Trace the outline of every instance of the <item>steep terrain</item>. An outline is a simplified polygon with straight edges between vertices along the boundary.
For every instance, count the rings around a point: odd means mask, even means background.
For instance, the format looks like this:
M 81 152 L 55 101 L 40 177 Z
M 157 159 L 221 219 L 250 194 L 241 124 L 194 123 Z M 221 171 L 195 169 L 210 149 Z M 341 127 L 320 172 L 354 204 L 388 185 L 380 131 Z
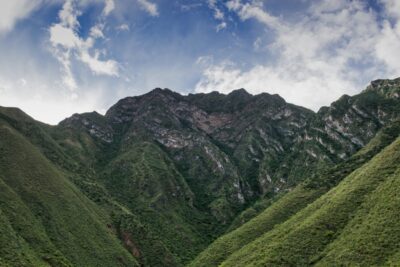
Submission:
M 395 141 L 367 163 L 350 174 L 338 185 L 284 222 L 263 234 L 228 257 L 220 266 L 305 266 L 312 265 L 323 266 L 342 265 L 381 266 L 389 263 L 395 258 L 398 251 L 399 230 L 399 224 L 397 208 L 399 204 L 397 193 L 400 170 L 400 138 Z
M 119 264 L 129 266 L 182 266 L 190 263 L 194 266 L 216 266 L 221 263 L 228 264 L 242 257 L 247 263 L 264 262 L 250 250 L 268 243 L 260 237 L 288 224 L 288 231 L 295 226 L 290 221 L 326 194 L 349 179 L 366 166 L 378 160 L 372 158 L 398 137 L 398 121 L 400 117 L 400 79 L 375 81 L 357 96 L 343 96 L 329 107 L 324 107 L 317 113 L 285 102 L 280 96 L 267 94 L 251 95 L 242 88 L 226 95 L 215 93 L 183 96 L 166 89 L 156 89 L 144 95 L 122 99 L 107 111 L 104 116 L 95 112 L 74 115 L 54 127 L 35 121 L 18 109 L 0 108 L 1 141 L 0 168 L 1 200 L 2 224 L 0 264 L 35 265 L 114 266 Z M 340 253 L 339 248 L 346 240 L 337 239 L 337 243 L 326 247 L 326 258 L 310 252 L 315 259 L 302 254 L 303 263 L 314 261 L 322 264 Z M 283 244 L 287 235 L 280 233 L 275 242 Z M 334 236 L 345 228 L 347 222 L 341 224 Z M 315 208 L 300 218 L 305 218 L 319 209 Z M 224 233 L 228 233 L 207 247 L 211 242 Z M 271 248 L 271 253 L 280 253 L 277 247 Z M 28 221 L 36 231 L 28 231 Z M 322 246 L 316 245 L 315 251 L 321 252 Z M 396 162 L 395 154 L 386 154 Z
M 55 167 L 41 152 L 4 120 L 0 118 L 0 210 L 1 216 L 0 261 L 2 266 L 98 266 L 103 264 L 110 266 L 136 266 L 137 262 L 121 245 L 111 229 L 106 227 L 111 223 L 110 218 L 76 188 L 67 177 L 67 175 Z M 17 115 L 19 120 L 29 121 L 30 119 L 17 110 L 4 110 L 8 113 L 13 113 Z
M 398 121 L 389 125 L 380 131 L 374 139 L 364 148 L 344 162 L 315 174 L 282 197 L 274 201 L 264 210 L 257 216 L 253 215 L 251 220 L 245 216 L 239 216 L 243 221 L 241 222 L 242 226 L 219 238 L 197 257 L 191 264 L 191 266 L 218 266 L 233 254 L 233 255 L 265 234 L 271 231 L 275 231 L 274 227 L 279 225 L 290 219 L 296 220 L 294 216 L 338 184 L 344 178 L 364 165 L 370 164 L 371 159 L 394 141 L 400 134 L 400 122 Z M 252 207 L 243 212 L 246 214 L 251 212 Z M 285 265 L 285 262 L 275 263 L 278 265 Z M 397 159 L 393 158 L 395 164 Z M 269 242 L 265 240 L 265 245 Z M 260 251 L 264 248 L 260 246 Z M 254 254 L 248 251 L 246 252 Z

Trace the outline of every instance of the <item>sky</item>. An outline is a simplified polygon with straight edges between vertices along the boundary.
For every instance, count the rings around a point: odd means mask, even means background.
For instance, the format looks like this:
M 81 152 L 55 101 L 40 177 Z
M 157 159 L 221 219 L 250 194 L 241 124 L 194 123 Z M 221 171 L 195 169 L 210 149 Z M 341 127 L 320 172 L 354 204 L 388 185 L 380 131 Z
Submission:
M 19 107 L 35 119 L 51 124 L 55 124 L 74 113 L 97 111 L 104 114 L 107 109 L 123 97 L 141 95 L 157 87 L 169 88 L 182 94 L 218 91 L 224 94 L 241 87 L 253 94 L 264 92 L 281 95 L 288 102 L 303 106 L 316 111 L 322 106 L 328 105 L 344 94 L 354 95 L 364 89 L 371 80 L 382 78 L 396 78 L 400 76 L 400 0 L 157 0 L 0 0 L 0 105 Z

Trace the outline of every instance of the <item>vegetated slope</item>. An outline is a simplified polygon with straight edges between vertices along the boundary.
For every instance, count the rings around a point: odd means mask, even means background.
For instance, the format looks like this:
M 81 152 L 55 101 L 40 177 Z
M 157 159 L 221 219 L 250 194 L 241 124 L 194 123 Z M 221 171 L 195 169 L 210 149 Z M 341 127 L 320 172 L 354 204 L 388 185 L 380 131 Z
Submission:
M 128 151 L 119 156 L 108 164 L 101 175 L 103 183 L 110 194 L 114 199 L 128 208 L 142 224 L 147 226 L 148 230 L 155 236 L 171 251 L 176 253 L 180 252 L 174 265 L 187 261 L 197 254 L 199 250 L 203 248 L 202 244 L 208 244 L 210 236 L 202 236 L 207 234 L 206 218 L 192 205 L 193 194 L 182 176 L 176 169 L 173 163 L 159 146 L 146 142 L 138 142 Z M 161 256 L 150 247 L 148 258 Z
M 138 200 L 137 196 L 143 193 L 143 199 L 147 199 L 144 193 L 137 190 L 124 198 L 129 199 L 130 207 L 134 207 L 136 213 L 147 216 L 151 210 L 153 223 L 140 222 L 140 216 L 135 215 L 126 207 L 112 197 L 103 184 L 101 177 L 108 174 L 97 173 L 95 167 L 98 159 L 94 156 L 101 150 L 101 143 L 96 143 L 88 133 L 77 131 L 64 131 L 35 121 L 18 109 L 12 108 L 1 108 L 0 117 L 5 125 L 12 125 L 14 130 L 19 132 L 25 139 L 29 140 L 32 147 L 35 143 L 35 149 L 41 152 L 53 163 L 52 167 L 58 167 L 57 171 L 62 172 L 64 178 L 75 183 L 82 196 L 85 195 L 97 204 L 97 209 L 101 211 L 101 215 L 105 218 L 102 222 L 103 226 L 107 226 L 107 231 L 111 233 L 124 253 L 129 254 L 131 258 L 136 258 L 143 266 L 179 266 L 178 257 L 170 252 L 164 243 L 170 241 L 166 238 L 160 239 L 159 233 L 169 234 L 169 229 L 176 229 L 183 226 L 182 222 L 173 223 L 172 218 L 164 218 L 168 223 L 163 223 L 163 228 L 158 229 L 157 233 L 152 232 L 151 226 L 156 222 L 162 222 L 159 215 L 154 210 L 146 207 L 151 207 L 153 202 L 149 199 L 139 203 L 138 201 L 133 204 L 132 200 Z M 151 157 L 147 157 L 142 165 L 133 164 L 146 173 L 145 164 L 150 164 L 155 161 L 156 169 L 160 169 L 158 158 L 151 161 Z M 131 182 L 129 188 L 135 188 L 136 185 L 122 169 L 119 177 L 124 177 L 126 181 Z M 162 173 L 158 176 L 147 172 L 155 181 L 162 182 L 166 180 Z M 176 180 L 175 172 L 167 177 Z M 111 166 L 118 165 L 113 163 L 106 169 L 116 171 Z M 16 152 L 24 153 L 15 146 Z M 175 242 L 179 246 L 185 242 Z M 118 182 L 112 188 L 118 188 Z M 111 184 L 112 177 L 107 184 Z M 66 142 L 58 142 L 62 139 Z M 97 234 L 102 235 L 101 230 Z M 70 244 L 70 248 L 76 245 Z M 122 155 L 118 158 L 127 157 Z M 111 265 L 119 264 L 116 262 Z M 156 154 L 160 152 L 159 148 Z M 162 188 L 159 189 L 162 194 Z M 41 194 L 41 190 L 37 194 Z
M 1 215 L 0 262 L 3 266 L 130 266 L 138 266 L 137 262 L 123 247 L 107 225 L 110 221 L 109 217 L 80 192 L 65 176 L 62 172 L 44 157 L 42 153 L 6 122 L 0 119 L 0 211 Z
M 251 207 L 246 210 L 237 218 L 242 221 L 235 221 L 234 230 L 222 236 L 215 241 L 204 251 L 197 256 L 190 266 L 217 266 L 233 254 L 242 248 L 285 221 L 322 195 L 337 184 L 349 174 L 367 162 L 384 148 L 394 141 L 400 133 L 400 122 L 394 122 L 389 125 L 380 131 L 374 139 L 364 148 L 347 160 L 340 164 L 320 171 L 292 190 L 276 200 L 270 200 L 266 209 L 257 216 L 258 211 Z
M 178 265 L 189 261 L 225 229 L 235 215 L 245 204 L 246 195 L 255 194 L 249 189 L 248 182 L 242 178 L 235 163 L 201 127 L 206 127 L 209 118 L 196 118 L 203 116 L 210 116 L 206 112 L 193 105 L 183 97 L 168 90 L 157 89 L 143 96 L 123 99 L 108 111 L 105 117 L 95 113 L 77 114 L 61 123 L 52 133 L 53 137 L 64 150 L 65 154 L 81 158 L 92 165 L 93 176 L 83 183 L 79 180 L 76 181 L 92 199 L 99 202 L 108 202 L 98 196 L 97 190 L 102 187 L 108 196 L 128 209 L 137 222 L 146 227 L 150 235 L 158 239 L 162 245 L 175 256 L 172 264 L 169 259 L 162 264 Z M 133 253 L 151 259 L 160 257 L 150 245 L 139 246 L 135 233 L 130 233 L 132 241 L 124 243 L 134 243 Z M 121 239 L 125 239 L 127 229 L 120 229 Z M 267 100 L 274 104 L 275 99 L 265 95 Z M 120 219 L 116 218 L 116 225 L 121 226 Z M 275 105 L 270 105 L 271 112 L 275 109 Z M 279 105 L 287 105 L 281 99 Z M 210 123 L 219 123 L 217 118 Z M 249 193 L 244 193 L 246 187 Z M 218 128 L 218 124 L 211 127 Z
M 350 174 L 338 185 L 287 220 L 256 239 L 230 256 L 223 262 L 222 266 L 289 266 L 293 265 L 302 266 L 314 264 L 324 266 L 338 264 L 347 266 L 360 264 L 366 266 L 377 265 L 379 266 L 389 262 L 398 252 L 399 229 L 400 225 L 398 208 L 399 202 L 397 194 L 400 175 L 400 137 L 370 161 Z
M 169 156 L 158 143 L 138 131 L 145 131 L 144 127 L 136 125 L 130 129 L 130 123 L 121 125 L 129 129 L 118 129 L 118 124 L 113 131 L 114 143 L 109 144 L 95 136 L 88 135 L 85 128 L 78 134 L 101 148 L 100 153 L 95 153 L 95 157 L 88 160 L 95 162 L 93 168 L 93 178 L 84 184 L 85 192 L 101 205 L 108 202 L 104 197 L 98 196 L 97 189 L 102 188 L 107 196 L 125 207 L 131 215 L 124 214 L 120 215 L 115 213 L 112 207 L 109 209 L 113 216 L 120 235 L 129 250 L 140 258 L 143 264 L 154 266 L 158 259 L 158 266 L 178 266 L 190 260 L 209 243 L 215 236 L 215 229 L 218 222 L 208 213 L 199 211 L 193 204 L 193 193 Z M 85 147 L 81 143 L 82 138 L 76 138 L 76 132 L 81 131 L 79 127 L 87 121 L 92 125 L 93 121 L 81 116 L 75 116 L 69 121 L 64 122 L 61 126 L 74 134 L 65 136 L 58 141 L 64 145 L 66 151 L 80 149 Z M 151 239 L 139 238 L 145 228 Z M 85 156 L 84 148 L 78 154 Z M 160 251 L 164 251 L 164 256 L 160 255 Z M 95 134 L 99 134 L 101 130 L 97 130 Z M 147 119 L 151 121 L 151 117 Z
M 333 186 L 338 181 L 319 186 L 327 180 L 314 178 L 312 183 L 293 189 L 298 184 L 313 175 L 342 162 L 349 158 L 371 140 L 381 128 L 399 118 L 399 101 L 400 79 L 373 81 L 367 90 L 353 97 L 345 96 L 329 107 L 321 109 L 318 113 L 287 103 L 279 96 L 265 93 L 253 96 L 241 89 L 226 95 L 215 93 L 183 96 L 166 89 L 156 89 L 144 95 L 122 99 L 107 111 L 105 117 L 95 112 L 74 115 L 54 127 L 34 121 L 19 110 L 0 108 L 0 119 L 35 150 L 66 181 L 71 181 L 70 185 L 95 211 L 103 229 L 106 224 L 112 240 L 117 237 L 128 253 L 127 257 L 131 260 L 135 257 L 142 266 L 180 266 L 189 262 L 217 237 L 226 231 L 238 213 L 258 200 L 263 204 L 256 209 L 248 209 L 246 215 L 236 220 L 232 229 L 237 227 L 272 203 L 269 213 L 265 217 L 269 222 L 252 234 L 244 234 L 243 242 L 230 248 L 232 253 L 261 233 L 285 220 Z M 333 176 L 340 180 L 346 175 L 337 168 Z M 61 250 L 60 257 L 74 264 Z M 355 165 L 349 165 L 346 173 L 354 169 Z M 14 226 L 5 220 L 5 228 Z M 34 213 L 33 219 L 38 220 L 41 216 Z M 27 211 L 32 212 L 33 208 L 27 205 Z M 32 250 L 25 246 L 27 253 Z

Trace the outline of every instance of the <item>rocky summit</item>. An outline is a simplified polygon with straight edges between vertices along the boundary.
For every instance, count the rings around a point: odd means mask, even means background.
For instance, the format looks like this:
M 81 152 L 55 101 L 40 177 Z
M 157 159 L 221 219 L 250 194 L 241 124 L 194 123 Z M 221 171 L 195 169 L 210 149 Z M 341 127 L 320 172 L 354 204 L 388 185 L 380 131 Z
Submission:
M 103 115 L 95 112 L 75 114 L 54 127 L 38 122 L 16 108 L 0 108 L 0 266 L 181 266 L 189 264 L 193 266 L 280 266 L 335 265 L 335 255 L 342 255 L 344 263 L 353 264 L 352 257 L 361 257 L 360 262 L 375 265 L 397 261 L 400 250 L 386 243 L 393 253 L 378 262 L 362 261 L 366 255 L 351 255 L 342 247 L 351 241 L 340 233 L 369 232 L 363 221 L 369 218 L 375 231 L 385 231 L 371 212 L 380 212 L 372 203 L 385 203 L 375 190 L 393 194 L 389 185 L 373 180 L 384 172 L 397 186 L 399 159 L 397 154 L 400 113 L 400 79 L 374 81 L 360 94 L 353 96 L 344 95 L 328 107 L 323 107 L 317 112 L 288 103 L 280 96 L 266 93 L 251 95 L 243 88 L 226 95 L 217 93 L 181 95 L 168 89 L 157 88 L 147 94 L 121 99 Z M 300 250 L 300 240 L 310 240 L 309 251 Z M 321 218 L 336 212 L 339 223 Z M 307 235 L 309 229 L 320 236 L 318 242 Z M 397 201 L 391 207 L 398 217 Z M 353 250 L 361 249 L 364 241 L 357 240 L 359 246 Z M 353 215 L 359 221 L 347 221 Z M 356 190 L 359 194 L 355 195 L 346 190 Z M 328 230 L 322 233 L 318 232 L 321 227 Z M 400 239 L 398 231 L 393 234 Z M 343 206 L 345 202 L 353 205 Z

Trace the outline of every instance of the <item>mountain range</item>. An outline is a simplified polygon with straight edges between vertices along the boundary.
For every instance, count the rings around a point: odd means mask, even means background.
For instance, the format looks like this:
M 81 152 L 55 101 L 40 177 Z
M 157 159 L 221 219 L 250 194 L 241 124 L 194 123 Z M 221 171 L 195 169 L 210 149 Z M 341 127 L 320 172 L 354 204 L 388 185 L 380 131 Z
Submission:
M 54 126 L 38 122 L 17 108 L 0 107 L 0 266 L 211 266 L 370 266 L 395 265 L 400 263 L 400 197 L 400 78 L 392 80 L 375 80 L 357 96 L 344 95 L 328 107 L 323 107 L 317 112 L 288 103 L 278 95 L 263 94 L 251 95 L 242 88 L 227 95 L 218 93 L 181 95 L 168 89 L 156 89 L 144 95 L 121 99 L 103 115 L 96 112 L 73 115 Z

